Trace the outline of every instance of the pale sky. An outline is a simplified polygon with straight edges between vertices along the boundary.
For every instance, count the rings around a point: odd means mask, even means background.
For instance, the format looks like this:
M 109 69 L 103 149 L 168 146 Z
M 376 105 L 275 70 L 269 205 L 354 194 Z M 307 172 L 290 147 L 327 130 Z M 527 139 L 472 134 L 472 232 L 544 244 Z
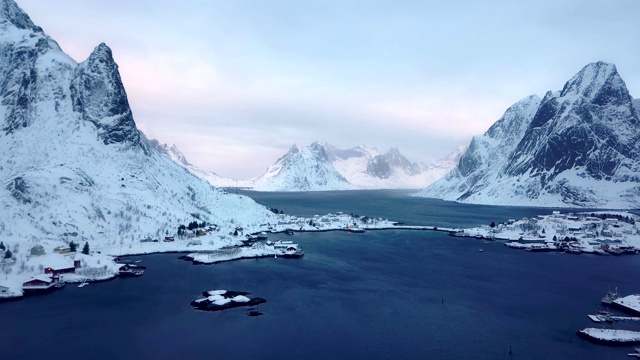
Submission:
M 105 42 L 114 52 L 138 127 L 150 138 L 178 146 L 192 164 L 226 177 L 240 179 L 258 176 L 294 143 L 305 147 L 315 140 L 342 148 L 364 145 L 384 151 L 396 146 L 409 160 L 429 162 L 444 156 L 488 129 L 511 104 L 529 95 L 558 90 L 587 63 L 600 60 L 614 63 L 634 98 L 640 97 L 640 0 L 439 1 L 396 1 L 215 0 L 16 0 L 20 7 L 77 62 L 84 61 L 98 43 Z

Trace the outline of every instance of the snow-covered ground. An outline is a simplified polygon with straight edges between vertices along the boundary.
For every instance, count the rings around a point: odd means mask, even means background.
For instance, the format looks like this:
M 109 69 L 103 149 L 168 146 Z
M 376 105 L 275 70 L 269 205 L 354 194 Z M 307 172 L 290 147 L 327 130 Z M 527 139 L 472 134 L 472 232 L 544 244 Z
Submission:
M 54 249 L 69 247 L 65 240 L 45 240 L 34 243 L 26 243 L 14 241 L 4 241 L 3 244 L 14 256 L 0 261 L 0 298 L 23 296 L 22 285 L 33 277 L 44 273 L 45 267 L 65 268 L 74 266 L 74 261 L 80 261 L 80 266 L 75 273 L 63 274 L 60 279 L 69 282 L 96 281 L 115 277 L 121 264 L 115 263 L 114 258 L 118 256 L 173 252 L 183 252 L 203 263 L 226 261 L 249 257 L 273 256 L 279 253 L 273 247 L 258 243 L 251 247 L 239 247 L 246 239 L 245 235 L 266 232 L 273 234 L 282 233 L 289 229 L 297 231 L 321 231 L 389 228 L 394 227 L 394 222 L 383 219 L 374 219 L 366 217 L 354 217 L 347 214 L 340 213 L 304 218 L 282 214 L 274 216 L 272 220 L 261 224 L 250 222 L 245 228 L 213 227 L 207 226 L 200 237 L 195 234 L 196 230 L 188 231 L 183 237 L 173 233 L 157 238 L 148 237 L 141 239 L 124 238 L 119 241 L 108 241 L 92 243 L 89 255 L 80 254 L 83 243 L 78 244 L 77 253 L 59 253 Z M 32 249 L 42 245 L 43 255 L 32 255 Z M 171 237 L 175 241 L 165 241 L 165 237 Z M 4 257 L 5 252 L 0 250 L 0 259 Z
M 629 212 L 613 211 L 604 211 L 564 214 L 557 211 L 550 215 L 540 215 L 536 217 L 510 220 L 505 223 L 496 224 L 494 228 L 488 224 L 480 227 L 467 229 L 457 232 L 456 236 L 476 237 L 486 239 L 509 240 L 506 245 L 513 248 L 518 248 L 536 251 L 553 250 L 568 250 L 580 252 L 603 254 L 610 253 L 616 255 L 626 252 L 640 250 L 640 230 L 637 225 L 639 217 Z
M 248 306 L 254 306 L 267 302 L 264 298 L 257 297 L 251 298 L 247 297 L 250 293 L 246 292 L 223 290 L 212 290 L 203 292 L 203 297 L 190 302 L 192 306 L 197 309 L 207 311 L 218 311 L 237 307 Z M 247 314 L 250 316 L 258 316 L 262 314 L 254 309 Z
M 61 254 L 53 250 L 57 247 L 66 247 L 67 243 L 62 240 L 46 240 L 39 243 L 43 248 L 45 255 L 31 255 L 31 249 L 25 249 L 22 243 L 3 243 L 15 256 L 1 261 L 0 287 L 9 289 L 2 296 L 21 296 L 22 284 L 32 277 L 42 273 L 46 267 L 72 267 L 75 261 L 80 261 L 80 268 L 73 274 L 64 274 L 62 279 L 68 282 L 93 281 L 105 279 L 116 276 L 120 265 L 113 261 L 115 256 L 169 252 L 180 252 L 189 253 L 188 257 L 203 263 L 213 263 L 244 258 L 272 256 L 276 254 L 273 247 L 260 242 L 248 247 L 240 247 L 246 239 L 246 235 L 267 232 L 272 238 L 288 230 L 313 232 L 346 230 L 357 231 L 384 229 L 434 230 L 450 232 L 458 236 L 505 240 L 509 246 L 539 251 L 541 246 L 556 250 L 566 247 L 581 252 L 607 254 L 640 249 L 640 232 L 636 224 L 639 219 L 636 215 L 620 211 L 566 214 L 556 211 L 552 214 L 507 221 L 493 226 L 488 225 L 463 230 L 439 228 L 432 226 L 410 226 L 398 225 L 387 219 L 375 219 L 364 216 L 356 217 L 343 213 L 329 214 L 307 218 L 279 214 L 272 221 L 259 224 L 254 223 L 244 228 L 207 227 L 197 236 L 194 231 L 187 231 L 185 235 L 169 234 L 175 241 L 165 241 L 165 237 L 106 242 L 91 249 L 89 256 L 78 253 Z M 0 250 L 0 258 L 5 253 Z M 78 244 L 79 251 L 83 244 Z
M 73 268 L 78 261 L 80 266 L 73 273 L 60 274 L 60 280 L 69 283 L 77 283 L 85 281 L 100 281 L 113 278 L 118 274 L 118 270 L 121 265 L 115 262 L 113 256 L 92 252 L 88 255 L 82 254 L 79 247 L 78 252 L 66 253 L 60 253 L 53 250 L 57 247 L 66 247 L 66 243 L 61 243 L 49 241 L 45 241 L 40 243 L 45 252 L 44 255 L 31 255 L 28 250 L 15 255 L 13 258 L 0 261 L 0 287 L 9 288 L 5 293 L 0 294 L 0 298 L 19 297 L 23 295 L 22 284 L 44 273 L 46 268 L 58 269 L 63 268 Z M 0 259 L 5 253 L 0 250 Z M 11 251 L 19 248 L 15 247 Z

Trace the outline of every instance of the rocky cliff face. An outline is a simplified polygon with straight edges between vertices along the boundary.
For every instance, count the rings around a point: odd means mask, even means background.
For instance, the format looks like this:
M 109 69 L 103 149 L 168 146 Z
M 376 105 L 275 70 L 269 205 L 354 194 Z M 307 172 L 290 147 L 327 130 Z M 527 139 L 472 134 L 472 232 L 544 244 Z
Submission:
M 0 236 L 7 241 L 32 242 L 51 240 L 95 241 L 101 246 L 137 241 L 141 238 L 175 232 L 178 225 L 194 220 L 217 223 L 231 230 L 240 225 L 246 228 L 252 224 L 273 222 L 273 214 L 249 199 L 220 191 L 189 173 L 158 150 L 150 148 L 136 127 L 124 88 L 110 50 L 104 43 L 98 46 L 85 62 L 78 64 L 68 56 L 11 0 L 0 0 L 0 130 L 0 152 L 4 155 L 0 163 Z
M 408 176 L 413 176 L 418 175 L 421 171 L 419 165 L 412 163 L 405 157 L 401 154 L 397 148 L 393 148 L 383 155 L 377 155 L 369 160 L 365 173 L 374 177 L 382 179 L 388 179 L 396 172 L 401 172 Z
M 43 33 L 42 29 L 34 25 L 26 14 L 12 1 L 1 1 L 0 6 L 0 71 L 0 101 L 3 111 L 1 128 L 6 136 L 29 126 L 36 120 L 34 115 L 38 112 L 38 103 L 47 100 L 59 105 L 69 93 L 64 85 L 76 64 L 73 60 L 62 53 L 57 43 Z
M 118 67 L 113 58 L 111 50 L 106 44 L 102 43 L 96 47 L 87 60 L 78 65 L 74 70 L 73 77 L 70 87 L 72 104 L 75 112 L 79 113 L 83 120 L 88 121 L 96 126 L 100 138 L 105 144 L 122 143 L 142 146 L 139 133 L 136 127 L 124 87 L 119 74 Z
M 451 200 L 478 203 L 509 205 L 605 207 L 637 207 L 640 203 L 637 197 L 640 192 L 640 119 L 632 98 L 613 64 L 597 62 L 586 66 L 566 83 L 561 91 L 547 93 L 542 100 L 536 97 L 529 97 L 511 107 L 483 136 L 475 137 L 457 167 L 443 179 L 424 190 L 423 195 Z
M 584 175 L 597 180 L 633 181 L 638 182 L 638 162 L 640 132 L 640 122 L 625 84 L 618 74 L 614 64 L 598 62 L 586 66 L 567 83 L 558 95 L 548 91 L 523 138 L 508 160 L 509 164 L 505 170 L 508 175 L 519 176 L 529 171 L 535 176 L 539 176 L 543 187 L 563 172 L 570 169 L 580 169 Z

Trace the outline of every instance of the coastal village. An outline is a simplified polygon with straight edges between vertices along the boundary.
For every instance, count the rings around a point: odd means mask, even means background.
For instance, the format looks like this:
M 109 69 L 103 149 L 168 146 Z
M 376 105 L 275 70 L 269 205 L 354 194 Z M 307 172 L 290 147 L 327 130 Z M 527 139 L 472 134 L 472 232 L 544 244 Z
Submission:
M 181 226 L 176 233 L 161 239 L 147 238 L 103 246 L 88 249 L 88 242 L 82 252 L 77 251 L 78 244 L 65 240 L 53 240 L 39 241 L 27 245 L 8 242 L 0 247 L 0 269 L 4 279 L 0 278 L 0 299 L 19 297 L 26 293 L 60 288 L 66 283 L 79 283 L 108 280 L 120 275 L 142 274 L 144 270 L 118 260 L 120 256 L 173 252 L 187 253 L 184 258 L 197 263 L 215 263 L 247 258 L 270 257 L 301 257 L 304 253 L 300 246 L 290 241 L 267 241 L 267 234 L 280 234 L 285 236 L 294 232 L 347 231 L 356 233 L 368 230 L 420 230 L 443 231 L 452 236 L 504 242 L 510 248 L 535 252 L 558 251 L 570 254 L 620 255 L 640 252 L 640 230 L 637 225 L 637 216 L 628 212 L 563 213 L 554 210 L 551 215 L 542 215 L 532 218 L 512 219 L 497 224 L 493 223 L 467 229 L 455 229 L 432 226 L 414 226 L 341 212 L 308 218 L 280 214 L 277 224 L 261 224 L 251 229 L 203 223 L 188 227 Z
M 146 268 L 127 260 L 122 260 L 121 256 L 171 252 L 185 253 L 182 258 L 196 263 L 209 264 L 241 259 L 269 257 L 294 258 L 302 257 L 305 253 L 297 243 L 285 240 L 269 241 L 268 235 L 286 237 L 297 232 L 347 231 L 357 233 L 373 230 L 397 230 L 440 231 L 454 237 L 464 237 L 485 242 L 502 241 L 509 248 L 535 252 L 557 251 L 571 255 L 588 254 L 603 256 L 616 256 L 640 253 L 640 230 L 637 215 L 628 212 L 614 211 L 568 213 L 553 210 L 552 214 L 488 224 L 473 228 L 463 229 L 407 225 L 383 219 L 377 219 L 351 214 L 339 213 L 307 218 L 279 214 L 279 221 L 274 224 L 263 224 L 251 229 L 202 223 L 188 228 L 181 226 L 175 234 L 159 239 L 147 238 L 89 249 L 87 245 L 80 251 L 65 241 L 40 241 L 23 250 L 20 243 L 3 243 L 0 247 L 0 277 L 0 300 L 15 299 L 29 293 L 52 291 L 74 282 L 81 288 L 89 282 L 110 280 L 118 276 L 141 276 Z M 587 328 L 579 331 L 579 335 L 595 342 L 610 343 L 640 343 L 640 331 L 605 328 Z M 640 295 L 621 296 L 616 293 L 606 305 L 631 315 L 640 316 Z M 639 318 L 613 315 L 609 312 L 588 316 L 594 322 L 607 323 Z
M 640 250 L 640 229 L 636 225 L 638 217 L 632 213 L 624 212 L 607 212 L 562 213 L 554 210 L 551 215 L 541 215 L 531 218 L 524 218 L 519 220 L 511 219 L 504 223 L 484 225 L 480 227 L 450 232 L 451 236 L 472 237 L 480 239 L 505 241 L 505 245 L 511 248 L 537 252 L 558 251 L 573 254 L 587 253 L 601 255 L 611 255 L 634 254 Z
M 509 220 L 505 223 L 485 225 L 480 227 L 450 232 L 452 236 L 477 238 L 486 241 L 503 240 L 506 247 L 533 252 L 543 252 L 556 251 L 571 255 L 588 254 L 603 256 L 619 256 L 627 254 L 638 254 L 640 250 L 640 229 L 637 224 L 638 216 L 628 212 L 614 212 L 610 211 L 575 213 L 563 213 L 554 210 L 551 215 L 541 215 L 534 218 L 525 218 L 518 220 Z M 601 310 L 596 314 L 587 314 L 588 318 L 601 327 L 587 327 L 576 332 L 578 336 L 597 343 L 622 345 L 640 343 L 640 294 L 621 295 L 612 290 L 600 302 L 608 310 Z M 632 357 L 640 357 L 640 348 L 636 348 L 634 353 L 628 353 Z M 622 328 L 615 326 L 624 322 L 633 324 Z M 618 310 L 621 314 L 613 313 Z
M 0 245 L 0 301 L 21 298 L 26 294 L 46 292 L 61 289 L 67 284 L 76 284 L 80 286 L 92 282 L 110 280 L 120 276 L 143 275 L 144 267 L 121 258 L 122 256 L 172 252 L 185 253 L 185 258 L 196 263 L 214 263 L 241 259 L 267 257 L 295 258 L 303 256 L 304 252 L 299 245 L 287 240 L 271 241 L 267 240 L 267 234 L 279 234 L 286 236 L 297 231 L 339 231 L 362 232 L 366 229 L 393 228 L 395 222 L 350 214 L 337 213 L 305 218 L 280 214 L 278 223 L 270 224 L 261 224 L 250 229 L 246 229 L 228 224 L 219 225 L 202 223 L 189 228 L 182 226 L 174 233 L 161 238 L 147 238 L 127 241 L 123 240 L 116 244 L 105 245 L 93 244 L 90 249 L 88 242 L 81 251 L 78 245 L 66 239 L 33 241 L 29 243 L 13 242 L 6 240 Z

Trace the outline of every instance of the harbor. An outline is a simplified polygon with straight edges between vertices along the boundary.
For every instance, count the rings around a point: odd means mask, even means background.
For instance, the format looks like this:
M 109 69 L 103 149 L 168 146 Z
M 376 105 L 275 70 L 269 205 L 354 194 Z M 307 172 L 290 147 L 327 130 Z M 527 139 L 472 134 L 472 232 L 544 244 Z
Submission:
M 602 327 L 588 327 L 578 331 L 576 334 L 580 337 L 595 343 L 610 345 L 627 345 L 640 343 L 640 332 L 637 324 L 640 322 L 640 317 L 636 316 L 631 316 L 617 315 L 613 311 L 619 311 L 629 315 L 636 315 L 640 314 L 639 308 L 640 302 L 640 295 L 634 295 L 620 296 L 616 287 L 615 291 L 610 291 L 601 299 L 601 305 L 611 310 L 600 310 L 595 314 L 590 314 L 586 316 L 593 322 L 600 325 Z M 627 356 L 640 357 L 640 353 L 636 348 L 636 353 L 631 353 Z M 622 326 L 622 323 L 629 323 L 629 326 Z M 615 328 L 611 327 L 615 324 Z

